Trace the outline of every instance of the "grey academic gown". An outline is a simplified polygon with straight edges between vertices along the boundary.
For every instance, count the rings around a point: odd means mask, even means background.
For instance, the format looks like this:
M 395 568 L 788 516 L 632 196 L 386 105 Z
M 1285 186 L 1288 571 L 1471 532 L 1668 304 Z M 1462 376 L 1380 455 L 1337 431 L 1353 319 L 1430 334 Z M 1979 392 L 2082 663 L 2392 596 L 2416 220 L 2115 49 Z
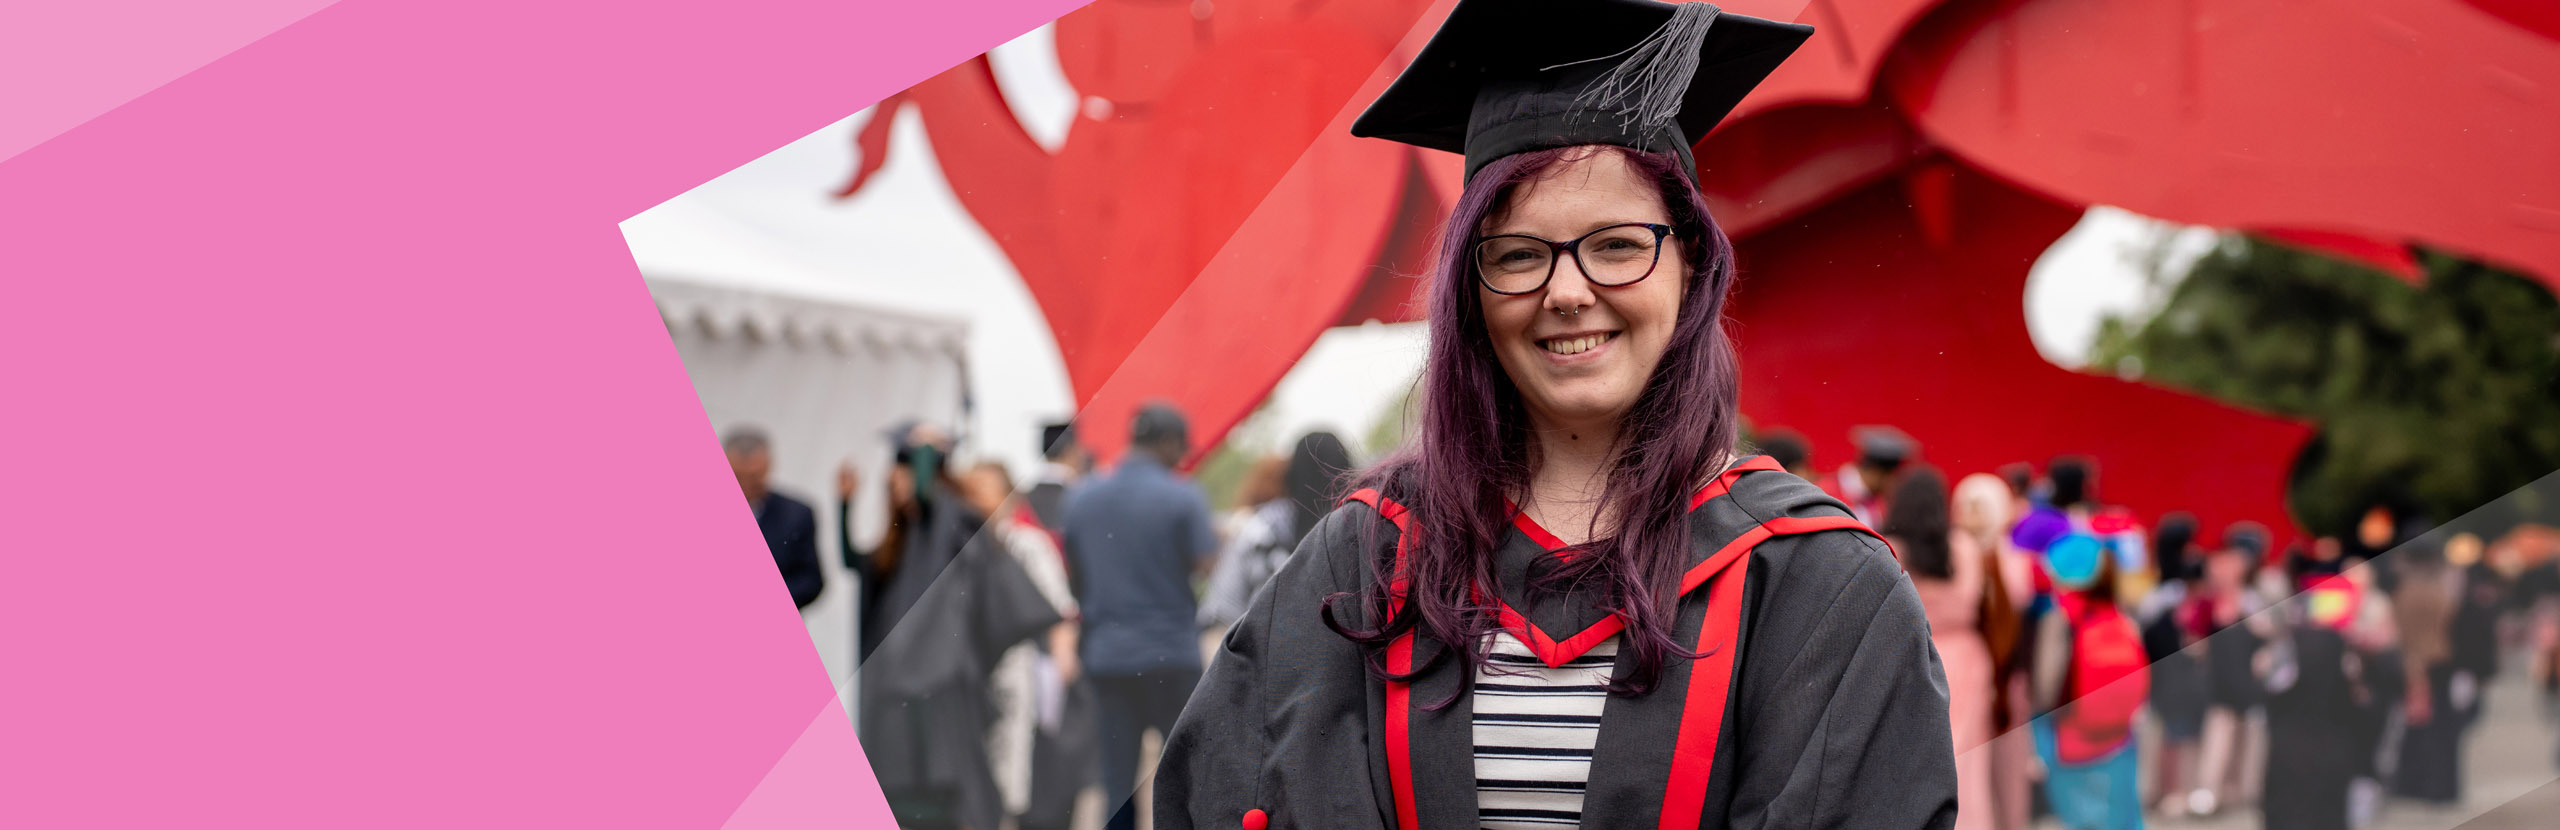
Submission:
M 1819 489 L 1760 457 L 1737 466 L 1692 498 L 1693 557 L 1677 612 L 1674 638 L 1706 657 L 1667 663 L 1655 691 L 1641 697 L 1611 697 L 1606 704 L 1583 808 L 1583 827 L 1818 828 L 1897 830 L 1953 826 L 1956 787 L 1945 683 L 1918 597 L 1889 549 Z M 1326 628 L 1319 611 L 1326 597 L 1368 587 L 1371 557 L 1396 557 L 1402 508 L 1391 498 L 1364 492 L 1323 519 L 1226 638 L 1168 741 L 1155 781 L 1159 830 L 1246 828 L 1470 830 L 1479 826 L 1472 754 L 1471 672 L 1463 660 L 1447 660 L 1409 685 L 1378 681 L 1364 670 L 1364 647 Z M 1504 625 L 1553 665 L 1605 640 L 1621 624 L 1586 596 L 1529 603 L 1520 587 L 1530 564 L 1555 543 L 1527 522 L 1517 522 L 1496 556 Z M 1390 670 L 1425 664 L 1437 644 L 1408 635 L 1383 648 Z M 1366 629 L 1358 602 L 1345 600 L 1334 611 L 1347 629 Z M 1620 650 L 1618 671 L 1628 670 L 1631 650 Z

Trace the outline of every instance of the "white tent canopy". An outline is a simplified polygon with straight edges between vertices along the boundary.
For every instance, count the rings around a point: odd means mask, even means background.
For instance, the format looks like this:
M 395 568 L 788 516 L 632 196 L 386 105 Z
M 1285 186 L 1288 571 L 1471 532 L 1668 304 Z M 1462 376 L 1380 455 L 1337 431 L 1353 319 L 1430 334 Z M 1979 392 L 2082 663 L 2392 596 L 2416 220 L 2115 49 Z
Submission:
M 850 459 L 864 483 L 856 502 L 857 539 L 872 539 L 884 517 L 877 495 L 889 463 L 888 427 L 911 417 L 955 424 L 960 419 L 965 383 L 964 322 L 748 288 L 651 275 L 649 286 L 715 431 L 751 424 L 765 432 L 773 447 L 772 489 L 809 504 L 818 513 L 818 548 L 828 587 L 805 614 L 813 643 L 840 690 L 850 686 L 856 583 L 841 561 L 834 488 L 836 467 Z

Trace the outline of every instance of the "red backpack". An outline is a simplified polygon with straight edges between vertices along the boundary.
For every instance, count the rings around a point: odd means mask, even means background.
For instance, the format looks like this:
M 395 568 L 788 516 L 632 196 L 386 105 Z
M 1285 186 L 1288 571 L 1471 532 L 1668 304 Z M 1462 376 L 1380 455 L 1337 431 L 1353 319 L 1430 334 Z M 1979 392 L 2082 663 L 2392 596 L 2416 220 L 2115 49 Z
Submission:
M 2072 640 L 2066 708 L 2057 714 L 2055 725 L 2058 757 L 2066 763 L 2080 764 L 2101 760 L 2129 741 L 2139 712 L 2147 701 L 2149 689 L 2148 660 L 2137 625 L 2111 602 L 2093 601 L 2079 593 L 2067 592 L 2057 595 L 2058 611 L 2069 616 Z

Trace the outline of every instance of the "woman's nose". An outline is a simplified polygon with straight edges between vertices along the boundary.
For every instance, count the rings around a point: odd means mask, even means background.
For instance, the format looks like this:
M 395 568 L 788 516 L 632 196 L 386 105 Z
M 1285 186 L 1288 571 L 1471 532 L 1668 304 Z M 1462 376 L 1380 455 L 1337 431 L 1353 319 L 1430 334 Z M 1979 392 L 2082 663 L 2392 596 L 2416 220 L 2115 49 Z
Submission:
M 1570 313 L 1590 306 L 1595 299 L 1592 285 L 1575 257 L 1567 256 L 1554 263 L 1554 271 L 1546 287 L 1547 306 L 1558 311 Z

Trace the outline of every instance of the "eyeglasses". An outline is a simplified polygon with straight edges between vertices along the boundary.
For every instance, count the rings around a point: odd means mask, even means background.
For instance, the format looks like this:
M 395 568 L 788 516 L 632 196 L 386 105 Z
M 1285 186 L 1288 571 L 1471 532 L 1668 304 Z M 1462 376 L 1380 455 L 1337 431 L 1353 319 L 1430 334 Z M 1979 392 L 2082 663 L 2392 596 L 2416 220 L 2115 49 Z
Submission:
M 1558 242 L 1523 234 L 1508 234 L 1486 237 L 1475 243 L 1474 260 L 1479 279 L 1488 290 L 1507 295 L 1529 294 L 1543 289 L 1551 278 L 1561 253 L 1572 256 L 1587 280 L 1605 287 L 1625 286 L 1646 278 L 1657 265 L 1663 240 L 1673 231 L 1669 225 L 1645 223 L 1626 223 L 1600 228 L 1574 240 Z

